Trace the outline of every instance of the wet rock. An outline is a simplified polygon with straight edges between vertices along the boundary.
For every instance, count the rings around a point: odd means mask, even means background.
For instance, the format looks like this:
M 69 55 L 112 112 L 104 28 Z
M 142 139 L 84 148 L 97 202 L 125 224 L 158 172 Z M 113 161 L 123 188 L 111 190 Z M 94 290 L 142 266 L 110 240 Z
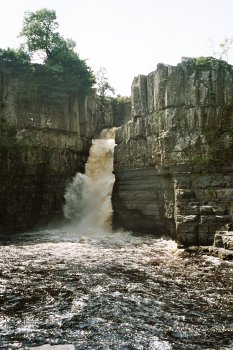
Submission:
M 171 334 L 170 335 L 175 338 L 180 339 L 187 339 L 188 337 L 189 336 L 185 333 L 183 332 L 179 332 L 173 331 L 169 333 Z
M 231 250 L 219 248 L 218 251 L 218 255 L 221 259 L 226 260 L 233 260 L 233 250 Z
M 213 254 L 218 255 L 221 259 L 228 260 L 232 260 L 233 258 L 233 231 L 225 231 L 221 230 L 223 231 L 216 231 L 216 233 L 214 237 L 214 245 L 211 247 L 209 247 L 209 252 Z
M 200 214 L 203 215 L 210 215 L 214 214 L 212 206 L 206 205 L 205 206 L 201 206 L 200 209 Z
M 197 252 L 201 249 L 200 248 L 199 246 L 190 246 L 185 249 L 187 252 Z
M 217 247 L 223 247 L 223 237 L 222 237 L 225 233 L 225 231 L 217 231 L 214 237 L 214 246 Z
M 215 247 L 224 248 L 229 250 L 233 250 L 233 231 L 217 231 L 215 235 L 214 244 Z

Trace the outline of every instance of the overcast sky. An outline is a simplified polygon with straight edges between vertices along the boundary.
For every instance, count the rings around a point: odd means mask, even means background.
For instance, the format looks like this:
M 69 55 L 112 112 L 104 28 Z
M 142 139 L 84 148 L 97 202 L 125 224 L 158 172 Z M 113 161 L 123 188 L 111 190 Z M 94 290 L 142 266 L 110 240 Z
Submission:
M 95 72 L 101 67 L 107 68 L 109 81 L 116 90 L 116 94 L 129 95 L 133 77 L 139 74 L 147 74 L 151 71 L 155 70 L 158 63 L 176 64 L 180 61 L 182 56 L 189 56 L 194 57 L 213 54 L 225 37 L 229 38 L 233 37 L 233 0 L 5 0 L 1 0 L 0 19 L 0 48 L 12 47 L 17 48 L 20 42 L 17 36 L 21 29 L 25 10 L 34 11 L 45 7 L 56 10 L 60 33 L 66 38 L 72 38 L 77 44 L 77 51 L 82 59 L 87 59 L 88 63 Z M 233 55 L 230 51 L 229 62 L 233 63 Z

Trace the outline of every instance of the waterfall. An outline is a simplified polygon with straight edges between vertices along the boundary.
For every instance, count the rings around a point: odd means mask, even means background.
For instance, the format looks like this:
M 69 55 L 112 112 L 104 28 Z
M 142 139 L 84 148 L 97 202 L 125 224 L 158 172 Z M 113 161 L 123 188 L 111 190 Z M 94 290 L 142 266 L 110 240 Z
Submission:
M 63 209 L 65 217 L 71 220 L 72 226 L 75 226 L 80 233 L 89 233 L 99 231 L 107 231 L 111 230 L 112 209 L 111 200 L 111 195 L 115 177 L 113 174 L 113 155 L 115 143 L 115 128 L 111 129 L 105 129 L 101 132 L 100 139 L 95 139 L 93 140 L 85 170 L 85 174 L 77 173 L 73 181 L 68 187 L 65 196 L 65 204 Z

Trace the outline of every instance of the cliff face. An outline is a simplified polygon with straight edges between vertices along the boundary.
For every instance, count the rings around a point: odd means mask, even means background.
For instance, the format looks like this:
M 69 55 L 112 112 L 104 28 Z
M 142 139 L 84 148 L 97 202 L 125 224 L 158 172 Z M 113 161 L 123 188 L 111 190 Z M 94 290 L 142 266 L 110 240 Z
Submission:
M 97 104 L 97 125 L 96 130 L 97 134 L 101 132 L 102 129 L 107 128 L 118 127 L 122 125 L 127 123 L 131 118 L 131 102 L 129 101 L 119 100 L 116 98 L 111 98 L 104 104 Z
M 80 96 L 71 96 L 61 103 L 59 101 L 47 104 L 34 91 L 28 91 L 23 82 L 9 77 L 4 73 L 0 73 L 0 94 L 1 100 L 0 123 L 0 233 L 3 234 L 26 230 L 62 217 L 62 210 L 65 188 L 67 184 L 78 171 L 83 172 L 96 126 L 96 114 L 95 96 L 84 97 Z
M 139 76 L 134 79 L 132 86 L 132 118 L 128 123 L 117 130 L 114 166 L 116 181 L 113 194 L 114 218 L 115 226 L 120 224 L 128 229 L 139 231 L 152 232 L 158 235 L 163 234 L 169 234 L 183 244 L 211 244 L 216 230 L 232 223 L 233 213 L 233 73 L 233 67 L 222 61 L 210 58 L 203 58 L 195 59 L 185 58 L 176 67 L 159 64 L 156 71 L 152 72 L 147 76 Z

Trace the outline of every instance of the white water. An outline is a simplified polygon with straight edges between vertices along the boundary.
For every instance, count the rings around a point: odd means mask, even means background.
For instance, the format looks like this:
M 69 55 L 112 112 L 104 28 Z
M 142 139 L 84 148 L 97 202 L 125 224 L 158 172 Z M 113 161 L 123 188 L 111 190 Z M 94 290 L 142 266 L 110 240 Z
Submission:
M 68 187 L 65 196 L 66 202 L 64 208 L 64 214 L 66 218 L 70 219 L 73 228 L 75 227 L 78 232 L 90 234 L 94 232 L 111 231 L 111 225 L 112 213 L 111 196 L 112 190 L 115 179 L 113 173 L 113 155 L 115 143 L 114 135 L 115 133 L 115 128 L 108 130 L 107 128 L 101 132 L 100 139 L 93 140 L 87 164 L 86 165 L 85 174 L 77 173 L 73 181 Z

